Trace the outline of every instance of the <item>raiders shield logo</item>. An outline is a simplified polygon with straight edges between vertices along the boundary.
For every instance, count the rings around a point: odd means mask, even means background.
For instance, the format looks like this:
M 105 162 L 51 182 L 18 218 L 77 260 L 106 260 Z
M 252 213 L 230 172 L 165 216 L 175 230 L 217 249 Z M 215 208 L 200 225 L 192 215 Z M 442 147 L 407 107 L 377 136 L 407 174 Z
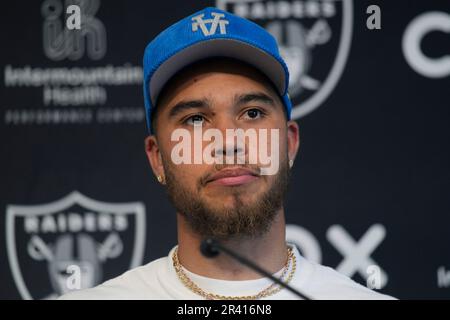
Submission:
M 73 289 L 68 286 L 68 279 L 71 275 L 70 268 L 76 266 L 80 272 L 80 288 L 90 288 L 141 264 L 143 258 L 145 238 L 145 206 L 141 203 L 109 203 L 93 200 L 76 191 L 55 202 L 39 205 L 8 205 L 6 216 L 6 239 L 9 262 L 17 288 L 24 299 L 53 299 Z
M 268 30 L 277 40 L 280 48 L 280 52 L 288 66 L 290 74 L 289 94 L 293 105 L 292 118 L 297 119 L 309 113 L 321 105 L 334 89 L 345 67 L 351 43 L 353 23 L 353 5 L 352 0 L 302 0 L 280 1 L 246 0 L 216 0 L 216 6 L 219 8 L 256 22 Z

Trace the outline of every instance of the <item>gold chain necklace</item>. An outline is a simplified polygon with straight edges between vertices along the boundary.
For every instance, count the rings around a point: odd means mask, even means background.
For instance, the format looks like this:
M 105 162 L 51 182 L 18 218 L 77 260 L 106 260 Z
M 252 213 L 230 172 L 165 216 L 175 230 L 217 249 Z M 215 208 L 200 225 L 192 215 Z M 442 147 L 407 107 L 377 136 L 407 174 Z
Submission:
M 176 247 L 172 256 L 173 265 L 179 279 L 183 284 L 186 287 L 193 292 L 209 300 L 254 300 L 269 296 L 279 292 L 282 288 L 279 284 L 273 283 L 269 286 L 258 293 L 254 295 L 246 296 L 227 296 L 209 293 L 206 292 L 195 284 L 188 276 L 184 271 L 182 266 L 179 261 L 178 256 L 178 247 Z M 296 258 L 292 248 L 288 246 L 288 255 L 287 260 L 285 264 L 283 272 L 280 278 L 283 281 L 287 284 L 291 281 L 296 270 Z M 290 268 L 289 276 L 286 274 Z

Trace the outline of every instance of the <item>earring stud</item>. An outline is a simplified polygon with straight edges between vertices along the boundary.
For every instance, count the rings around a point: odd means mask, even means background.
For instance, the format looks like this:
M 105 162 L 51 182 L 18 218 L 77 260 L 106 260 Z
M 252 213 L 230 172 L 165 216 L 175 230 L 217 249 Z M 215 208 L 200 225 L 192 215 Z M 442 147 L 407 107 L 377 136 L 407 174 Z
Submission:
M 294 163 L 294 162 L 291 158 L 289 161 L 289 167 L 292 168 L 292 167 Z
M 157 178 L 158 182 L 162 183 L 160 182 L 162 182 L 162 178 L 161 175 L 158 175 Z

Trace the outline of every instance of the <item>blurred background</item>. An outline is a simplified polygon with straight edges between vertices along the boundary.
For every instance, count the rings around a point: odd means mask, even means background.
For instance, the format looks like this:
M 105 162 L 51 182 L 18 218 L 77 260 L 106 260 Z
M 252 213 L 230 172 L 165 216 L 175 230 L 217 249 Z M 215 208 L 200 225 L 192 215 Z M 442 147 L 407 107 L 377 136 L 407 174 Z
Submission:
M 291 73 L 290 94 L 294 105 L 293 116 L 300 125 L 301 146 L 295 165 L 286 205 L 287 237 L 309 259 L 337 269 L 362 284 L 402 299 L 450 298 L 450 2 L 438 0 L 421 1 L 311 0 L 277 1 L 250 0 L 184 1 L 180 0 L 156 1 L 41 0 L 4 2 L 0 15 L 0 255 L 0 299 L 52 299 L 65 292 L 68 265 L 79 264 L 83 274 L 82 287 L 94 286 L 131 268 L 166 255 L 176 243 L 175 211 L 151 171 L 144 152 L 144 139 L 147 135 L 143 102 L 141 61 L 145 45 L 163 29 L 178 20 L 207 6 L 215 6 L 245 17 L 263 26 L 277 38 Z M 73 3 L 81 7 L 81 30 L 68 30 L 66 8 Z

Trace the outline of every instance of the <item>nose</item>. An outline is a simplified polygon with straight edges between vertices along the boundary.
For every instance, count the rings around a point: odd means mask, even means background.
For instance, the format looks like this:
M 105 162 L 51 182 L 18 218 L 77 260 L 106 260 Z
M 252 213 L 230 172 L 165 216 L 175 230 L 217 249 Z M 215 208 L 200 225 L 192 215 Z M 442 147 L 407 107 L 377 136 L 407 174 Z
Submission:
M 231 129 L 223 135 L 224 138 L 222 146 L 219 145 L 216 151 L 217 153 L 222 155 L 225 157 L 240 157 L 245 156 L 245 146 L 243 142 L 244 141 L 239 141 L 239 137 L 232 134 L 230 133 L 235 129 Z
M 246 164 L 246 157 L 247 149 L 245 135 L 244 136 L 245 130 L 236 125 L 235 119 L 229 119 L 232 117 L 223 117 L 217 121 L 216 129 L 220 131 L 222 138 L 222 143 L 216 144 L 216 148 L 212 149 L 212 157 L 223 157 L 224 163 L 229 164 Z

